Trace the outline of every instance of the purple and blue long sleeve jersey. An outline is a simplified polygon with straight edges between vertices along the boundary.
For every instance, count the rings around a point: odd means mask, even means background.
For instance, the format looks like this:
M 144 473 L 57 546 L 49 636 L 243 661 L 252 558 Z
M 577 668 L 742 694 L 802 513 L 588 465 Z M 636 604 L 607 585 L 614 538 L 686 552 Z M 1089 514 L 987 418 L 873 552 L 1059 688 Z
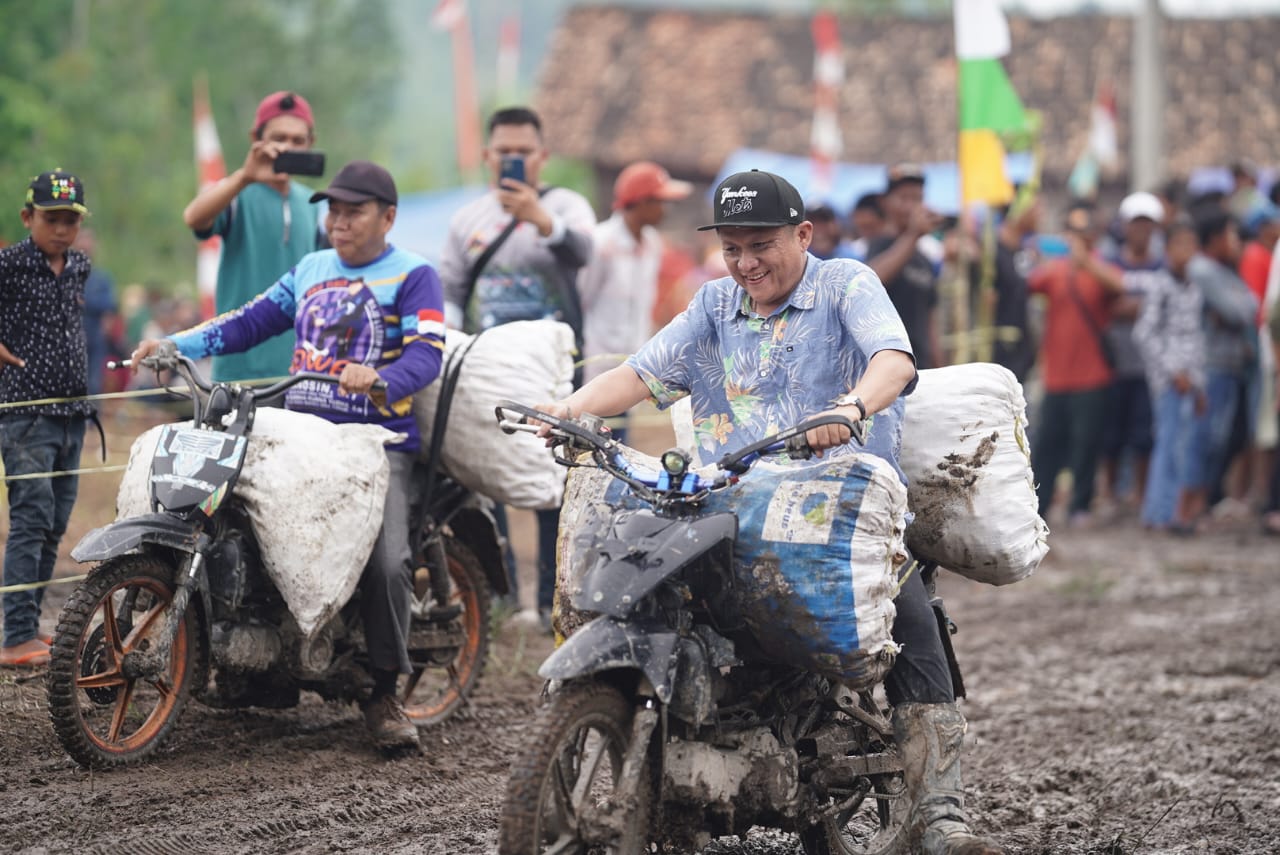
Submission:
M 387 446 L 392 451 L 417 452 L 421 440 L 412 412 L 412 396 L 437 378 L 441 367 L 444 339 L 442 286 L 435 270 L 421 257 L 390 246 L 378 259 L 359 267 L 348 267 L 331 248 L 309 254 L 261 295 L 245 305 L 171 337 L 182 354 L 194 358 L 241 352 L 292 327 L 297 337 L 290 372 L 316 372 L 337 376 L 347 364 L 356 363 L 374 368 L 387 385 L 386 406 L 378 407 L 365 395 L 344 395 L 332 384 L 305 380 L 288 391 L 285 404 L 289 409 L 313 413 L 335 423 L 374 423 L 408 436 L 404 442 Z

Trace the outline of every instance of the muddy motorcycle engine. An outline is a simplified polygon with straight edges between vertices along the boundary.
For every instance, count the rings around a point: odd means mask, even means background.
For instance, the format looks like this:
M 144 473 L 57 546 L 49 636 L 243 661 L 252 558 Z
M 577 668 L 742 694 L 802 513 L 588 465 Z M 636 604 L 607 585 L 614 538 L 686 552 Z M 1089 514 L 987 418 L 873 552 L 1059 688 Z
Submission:
M 700 742 L 675 741 L 665 746 L 664 793 L 680 802 L 703 805 L 728 813 L 784 811 L 797 800 L 799 788 L 799 759 L 792 748 L 782 746 L 768 729 L 761 726 L 737 734 L 736 745 L 728 747 Z

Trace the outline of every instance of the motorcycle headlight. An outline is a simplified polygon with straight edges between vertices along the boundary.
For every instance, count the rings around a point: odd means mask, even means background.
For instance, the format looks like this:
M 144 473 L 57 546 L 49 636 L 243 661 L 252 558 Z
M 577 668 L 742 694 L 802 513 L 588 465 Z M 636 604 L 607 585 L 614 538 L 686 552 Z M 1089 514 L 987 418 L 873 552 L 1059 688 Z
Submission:
M 692 458 L 686 452 L 678 448 L 665 451 L 661 458 L 662 465 L 667 474 L 673 478 L 677 478 L 684 475 L 688 469 Z

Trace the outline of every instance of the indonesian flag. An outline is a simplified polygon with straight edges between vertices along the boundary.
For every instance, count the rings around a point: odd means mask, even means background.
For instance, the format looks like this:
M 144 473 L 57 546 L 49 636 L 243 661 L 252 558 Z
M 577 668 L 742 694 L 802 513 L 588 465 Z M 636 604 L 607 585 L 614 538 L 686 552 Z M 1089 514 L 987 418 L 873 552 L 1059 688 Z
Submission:
M 474 58 L 465 0 L 441 0 L 431 17 L 431 24 L 435 29 L 449 32 L 451 37 L 454 90 L 455 134 L 458 168 L 464 182 L 474 180 L 481 164 L 481 151 L 480 120 L 475 81 Z
M 812 20 L 812 33 L 815 45 L 814 78 L 814 110 L 811 128 L 811 159 L 813 167 L 813 196 L 822 197 L 829 193 L 833 182 L 834 163 L 841 153 L 843 146 L 837 111 L 839 94 L 845 76 L 836 16 L 831 11 L 817 13 Z
M 443 338 L 446 332 L 443 313 L 434 309 L 420 309 L 417 313 L 417 335 L 422 336 L 434 336 Z
M 497 57 L 496 78 L 498 93 L 514 93 L 517 87 L 520 49 L 520 19 L 516 13 L 504 18 L 501 25 Z
M 466 18 L 465 0 L 441 0 L 431 18 L 431 25 L 439 30 L 450 31 L 462 24 Z
M 199 187 L 201 191 L 226 177 L 226 168 L 209 102 L 207 78 L 203 75 L 195 77 L 193 103 L 194 125 L 194 145 Z M 221 248 L 221 237 L 214 235 L 198 244 L 196 277 L 202 316 L 205 320 L 214 316 L 216 287 Z
M 1119 165 L 1115 97 L 1110 81 L 1105 81 L 1099 84 L 1098 91 L 1091 108 L 1091 121 L 1088 146 L 1090 152 L 1100 167 L 1107 172 L 1114 170 Z

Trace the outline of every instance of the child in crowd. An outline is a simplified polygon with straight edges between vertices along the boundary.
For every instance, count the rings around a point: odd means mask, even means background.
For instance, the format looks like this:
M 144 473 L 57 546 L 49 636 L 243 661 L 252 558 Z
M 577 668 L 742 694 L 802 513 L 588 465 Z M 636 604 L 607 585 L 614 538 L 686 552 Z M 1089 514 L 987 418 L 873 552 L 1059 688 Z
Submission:
M 1149 280 L 1149 289 L 1132 333 L 1144 363 L 1154 411 L 1154 447 L 1142 507 L 1142 520 L 1145 527 L 1183 533 L 1192 532 L 1195 520 L 1205 509 L 1202 468 L 1205 450 L 1193 447 L 1196 422 L 1205 409 L 1205 339 L 1202 325 L 1203 297 L 1198 286 L 1187 277 L 1187 266 L 1199 248 L 1195 228 L 1189 221 L 1176 221 L 1167 234 L 1165 265 L 1158 276 Z
M 8 477 L 78 469 L 86 420 L 93 412 L 91 403 L 77 399 L 87 395 L 87 360 L 82 308 L 90 264 L 87 255 L 71 248 L 87 210 L 83 185 L 76 176 L 57 170 L 39 175 L 30 182 L 21 216 L 30 236 L 0 251 L 0 404 L 58 398 L 58 402 L 0 408 L 0 451 Z M 52 575 L 60 541 L 65 532 L 78 489 L 77 475 L 9 481 L 8 489 L 10 524 L 3 565 L 3 585 L 9 587 L 49 581 Z M 48 664 L 50 639 L 38 631 L 43 588 L 3 594 L 4 623 L 0 667 L 32 667 Z

